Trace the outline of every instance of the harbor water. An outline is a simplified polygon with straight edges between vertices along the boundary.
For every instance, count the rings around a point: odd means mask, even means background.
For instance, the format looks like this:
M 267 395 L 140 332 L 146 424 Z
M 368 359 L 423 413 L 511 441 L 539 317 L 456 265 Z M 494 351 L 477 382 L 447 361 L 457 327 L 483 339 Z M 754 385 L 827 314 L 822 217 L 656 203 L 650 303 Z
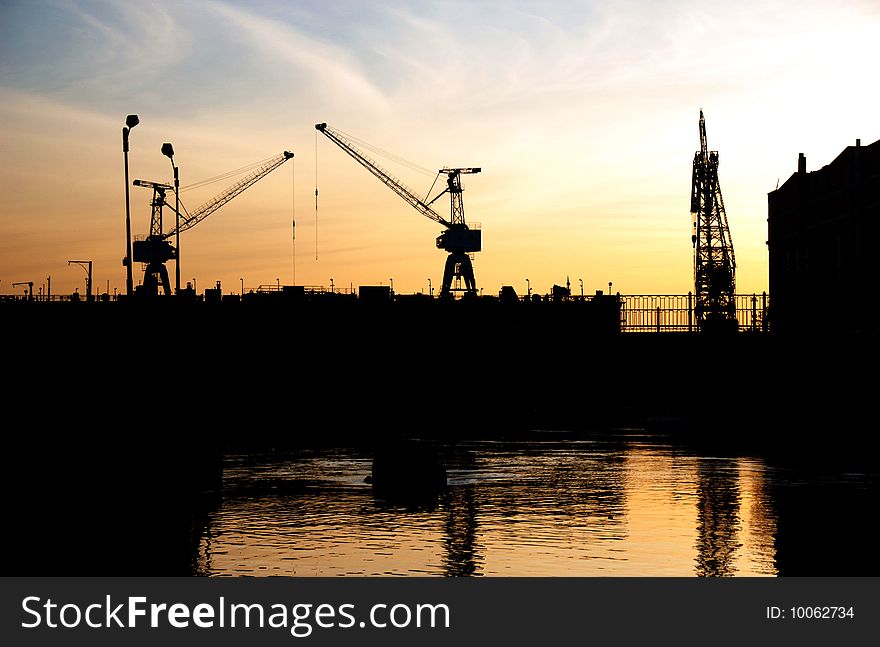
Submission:
M 447 471 L 447 488 L 423 500 L 400 502 L 377 496 L 369 482 L 372 454 L 370 448 L 314 448 L 280 452 L 232 453 L 225 457 L 222 490 L 214 505 L 204 513 L 193 568 L 194 575 L 216 576 L 760 576 L 876 573 L 870 517 L 876 510 L 879 476 L 865 471 L 788 464 L 751 455 L 715 455 L 634 429 L 603 435 L 535 431 L 528 438 L 463 440 L 435 445 Z

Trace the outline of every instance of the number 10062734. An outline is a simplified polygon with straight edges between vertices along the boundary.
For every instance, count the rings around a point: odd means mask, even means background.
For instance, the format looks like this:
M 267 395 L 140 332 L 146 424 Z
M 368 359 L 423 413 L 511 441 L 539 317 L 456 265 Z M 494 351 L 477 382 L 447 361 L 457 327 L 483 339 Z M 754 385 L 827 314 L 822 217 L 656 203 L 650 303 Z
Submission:
M 777 606 L 766 606 L 766 618 L 772 620 L 783 620 L 787 619 L 800 620 L 842 620 L 853 619 L 855 615 L 853 606 L 793 606 L 785 608 Z

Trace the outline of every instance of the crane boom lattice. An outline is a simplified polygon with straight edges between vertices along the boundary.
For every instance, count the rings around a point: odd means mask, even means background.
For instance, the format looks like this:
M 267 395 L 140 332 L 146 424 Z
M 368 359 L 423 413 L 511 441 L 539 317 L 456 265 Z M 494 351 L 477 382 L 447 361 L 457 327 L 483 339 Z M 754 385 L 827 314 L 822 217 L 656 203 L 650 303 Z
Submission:
M 189 214 L 181 214 L 182 221 L 179 228 L 173 228 L 166 236 L 172 236 L 179 232 L 188 230 L 200 222 L 268 174 L 295 155 L 291 152 L 286 151 L 272 158 L 260 167 L 205 203 Z
M 737 325 L 735 299 L 735 260 L 734 251 L 718 177 L 718 151 L 708 151 L 704 114 L 701 110 L 699 124 L 701 150 L 696 152 L 693 164 L 691 206 L 693 225 L 692 241 L 694 248 L 695 314 L 699 329 L 704 331 L 727 328 L 735 329 Z

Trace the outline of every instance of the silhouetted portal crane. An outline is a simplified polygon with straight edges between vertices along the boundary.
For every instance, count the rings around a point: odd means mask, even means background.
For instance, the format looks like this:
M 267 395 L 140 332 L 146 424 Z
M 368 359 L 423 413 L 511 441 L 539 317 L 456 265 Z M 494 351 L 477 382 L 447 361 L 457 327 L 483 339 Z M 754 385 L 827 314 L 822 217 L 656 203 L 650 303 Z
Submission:
M 454 280 L 457 286 L 463 279 L 465 294 L 476 296 L 477 292 L 471 254 L 481 251 L 481 230 L 470 228 L 465 220 L 462 193 L 461 175 L 479 173 L 482 169 L 477 167 L 459 168 L 442 168 L 437 173 L 447 175 L 447 188 L 426 203 L 401 182 L 379 166 L 354 145 L 348 137 L 324 123 L 316 124 L 317 129 L 423 215 L 441 224 L 446 228 L 436 240 L 437 247 L 448 252 L 440 294 L 441 298 L 449 298 L 457 288 L 452 285 Z M 443 218 L 430 205 L 445 193 L 449 193 L 451 202 L 449 219 Z
M 156 295 L 160 283 L 166 295 L 171 294 L 166 262 L 177 258 L 177 250 L 168 240 L 177 234 L 191 228 L 294 156 L 293 152 L 286 151 L 264 162 L 257 169 L 202 205 L 191 213 L 180 213 L 181 224 L 168 232 L 163 232 L 162 219 L 163 208 L 167 206 L 174 212 L 174 207 L 166 202 L 166 193 L 174 188 L 170 185 L 135 179 L 133 185 L 153 189 L 151 224 L 150 233 L 144 240 L 134 241 L 132 250 L 133 260 L 145 264 L 143 288 L 147 295 Z

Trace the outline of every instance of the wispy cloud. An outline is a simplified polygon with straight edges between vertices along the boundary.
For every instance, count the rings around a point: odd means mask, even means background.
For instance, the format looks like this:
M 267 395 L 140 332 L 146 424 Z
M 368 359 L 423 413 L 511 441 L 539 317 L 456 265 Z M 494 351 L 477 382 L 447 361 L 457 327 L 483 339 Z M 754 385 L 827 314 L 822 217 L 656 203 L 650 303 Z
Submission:
M 289 67 L 289 72 L 285 77 L 283 68 L 280 82 L 293 84 L 289 91 L 295 94 L 315 93 L 326 98 L 344 102 L 348 105 L 358 105 L 362 108 L 383 111 L 389 108 L 387 97 L 368 78 L 358 61 L 357 53 L 343 43 L 336 43 L 314 37 L 296 25 L 265 17 L 257 13 L 240 8 L 228 3 L 208 0 L 205 6 L 232 23 L 246 38 L 248 45 L 262 58 L 263 64 L 274 69 Z
M 3 32 L 5 64 L 1 67 L 0 84 L 38 93 L 49 93 L 81 102 L 104 101 L 140 91 L 144 84 L 160 82 L 188 48 L 190 38 L 164 2 L 126 3 L 102 1 L 59 0 L 41 3 L 33 8 L 34 13 L 5 26 Z
M 75 222 L 88 222 L 99 210 L 112 224 L 119 211 L 119 132 L 125 113 L 141 113 L 134 151 L 138 172 L 164 179 L 169 166 L 157 151 L 165 137 L 173 139 L 188 181 L 211 176 L 289 147 L 296 152 L 297 183 L 313 182 L 314 122 L 323 120 L 422 165 L 479 165 L 485 172 L 467 180 L 468 218 L 483 222 L 487 248 L 479 266 L 501 279 L 526 252 L 550 266 L 556 258 L 601 260 L 608 275 L 634 265 L 619 242 L 639 254 L 681 227 L 684 250 L 664 248 L 655 254 L 688 254 L 690 160 L 697 145 L 697 110 L 706 108 L 711 146 L 721 151 L 723 188 L 739 257 L 765 256 L 766 193 L 804 151 L 810 163 L 825 163 L 856 138 L 876 139 L 880 89 L 869 80 L 879 53 L 880 5 L 874 0 L 664 0 L 483 2 L 479 0 L 247 2 L 243 0 L 212 0 L 125 2 L 118 0 L 38 0 L 0 5 L 0 134 L 15 163 L 4 166 L 3 183 L 20 187 L 65 186 L 69 201 L 47 193 L 28 199 L 9 191 L 2 206 L 23 216 L 4 222 L 9 241 L 28 240 L 28 227 L 57 232 L 69 226 L 62 204 L 84 205 Z M 388 239 L 387 254 L 407 254 L 401 228 L 431 251 L 433 231 L 343 154 L 321 147 L 321 243 L 340 250 L 361 246 L 368 229 Z M 253 233 L 276 226 L 270 208 L 291 204 L 289 195 L 268 197 L 274 186 L 289 189 L 287 175 L 269 179 L 240 203 L 245 212 L 265 197 L 267 208 L 246 222 Z M 204 248 L 228 249 L 229 242 L 206 243 L 238 215 L 234 204 L 227 215 L 195 234 Z M 305 238 L 314 213 L 310 189 L 298 189 L 300 234 Z M 90 229 L 82 244 L 111 236 L 111 223 Z M 278 258 L 260 258 L 265 267 L 286 264 L 289 248 L 282 240 Z M 118 244 L 104 254 L 118 272 Z M 377 255 L 377 263 L 396 262 L 397 257 Z M 691 279 L 686 267 L 680 274 L 682 285 Z

